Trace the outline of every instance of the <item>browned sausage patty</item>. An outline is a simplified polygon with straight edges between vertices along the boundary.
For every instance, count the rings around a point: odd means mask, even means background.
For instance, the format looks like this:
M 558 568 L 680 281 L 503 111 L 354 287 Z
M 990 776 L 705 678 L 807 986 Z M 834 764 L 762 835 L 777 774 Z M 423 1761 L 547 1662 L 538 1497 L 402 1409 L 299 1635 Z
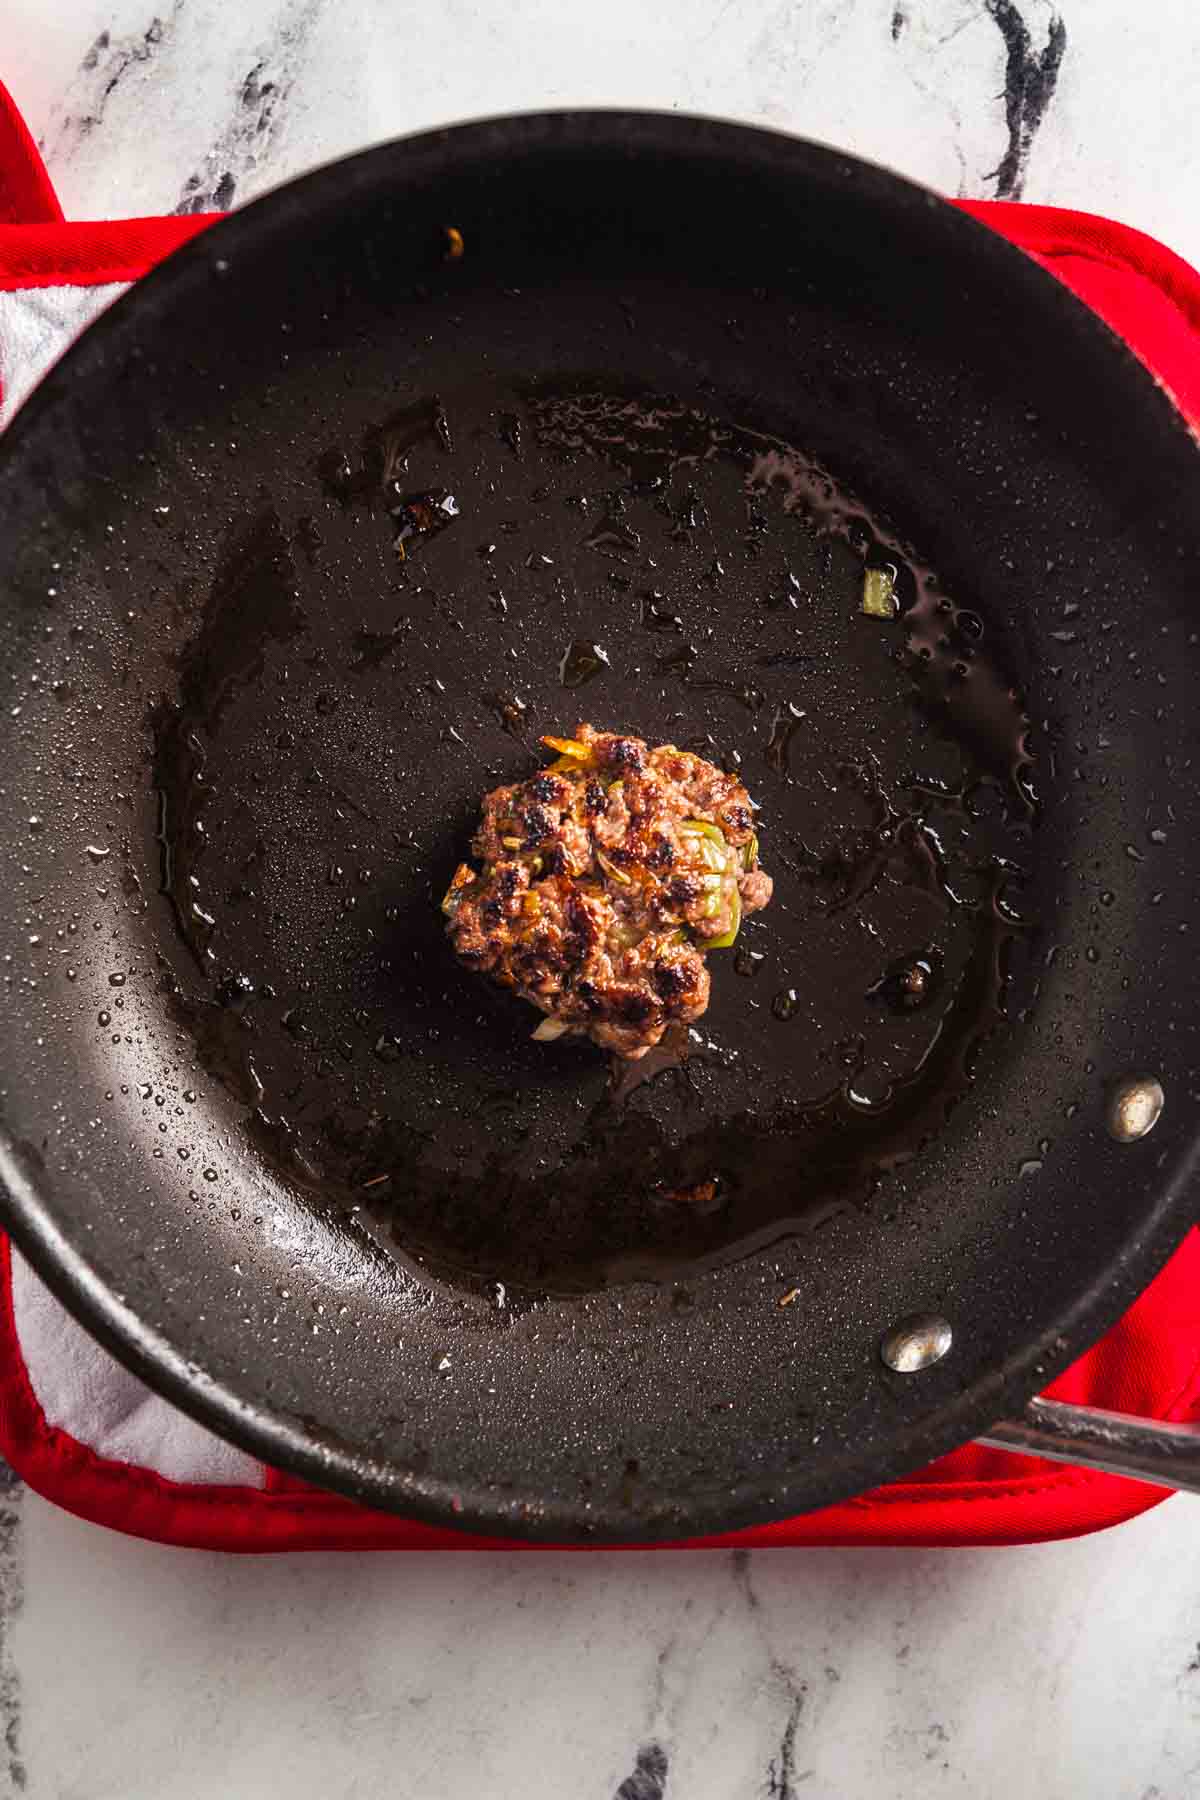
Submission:
M 520 784 L 497 788 L 486 796 L 471 851 L 484 867 L 459 866 L 444 902 L 451 942 L 462 963 L 526 998 L 548 1016 L 536 1036 L 582 1033 L 629 1060 L 645 1055 L 673 1021 L 690 1022 L 706 1011 L 710 990 L 704 952 L 733 943 L 743 915 L 768 904 L 772 879 L 759 867 L 753 805 L 742 782 L 694 754 L 581 724 L 573 740 L 543 739 L 561 754 L 549 768 Z

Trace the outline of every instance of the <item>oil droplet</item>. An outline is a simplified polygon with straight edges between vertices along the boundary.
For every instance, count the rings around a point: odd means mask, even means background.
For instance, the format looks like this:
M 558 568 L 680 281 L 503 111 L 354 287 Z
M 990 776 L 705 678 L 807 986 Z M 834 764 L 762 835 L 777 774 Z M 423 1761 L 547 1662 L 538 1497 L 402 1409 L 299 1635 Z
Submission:
M 449 1376 L 452 1371 L 452 1362 L 450 1356 L 444 1352 L 434 1354 L 431 1365 L 434 1372 L 443 1377 Z
M 215 1182 L 218 1177 L 217 1169 L 209 1167 L 204 1169 L 203 1174 L 204 1179 L 209 1182 Z
M 563 686 L 569 689 L 579 689 L 609 667 L 609 656 L 598 644 L 576 640 L 569 645 L 560 662 L 559 677 Z
M 641 533 L 609 516 L 601 522 L 584 541 L 586 547 L 592 548 L 604 555 L 619 560 L 628 560 L 636 553 L 641 541 Z
M 658 631 L 683 631 L 683 621 L 679 615 L 669 610 L 668 598 L 661 590 L 653 589 L 641 597 L 641 624 L 649 630 Z
M 505 732 L 519 742 L 524 742 L 524 720 L 528 704 L 518 695 L 492 692 L 483 695 L 483 702 L 494 715 Z
M 1102 906 L 1109 907 L 1115 902 L 1115 893 L 1111 890 L 1103 890 L 1099 896 L 1099 901 Z
M 86 853 L 93 863 L 99 864 L 110 855 L 110 850 L 106 847 L 101 847 L 90 844 L 86 846 Z
M 845 1092 L 847 1100 L 858 1109 L 869 1112 L 882 1110 L 890 1101 L 892 1090 L 890 1083 L 881 1093 L 858 1087 L 850 1080 L 846 1085 Z
M 108 978 L 109 985 L 115 988 L 123 987 L 126 983 L 127 978 L 125 973 L 119 971 L 111 973 Z
M 1044 1165 L 1040 1158 L 1030 1158 L 1022 1162 L 1019 1167 L 1018 1174 L 1021 1179 L 1029 1179 L 1040 1173 Z
M 523 454 L 522 446 L 523 432 L 522 422 L 518 414 L 511 412 L 502 412 L 499 416 L 499 436 L 518 458 Z M 462 254 L 460 246 L 458 254 Z
M 805 712 L 790 702 L 776 710 L 772 724 L 770 736 L 764 750 L 764 757 L 769 767 L 776 773 L 788 776 L 790 765 L 790 744 L 799 724 L 806 716 Z
M 111 1023 L 111 1014 L 105 1010 L 101 1010 L 97 1016 L 98 1024 L 102 1027 L 108 1027 Z
M 736 950 L 734 960 L 734 970 L 740 977 L 752 978 L 759 973 L 765 958 L 765 953 L 752 950 L 743 945 Z
M 868 990 L 867 998 L 880 1000 L 893 1011 L 901 1013 L 912 1011 L 924 1006 L 935 996 L 939 983 L 939 970 L 933 958 L 925 953 L 901 957 L 891 964 L 880 981 Z
M 216 988 L 216 999 L 219 1005 L 236 1010 L 245 1005 L 255 995 L 255 985 L 248 975 L 239 972 L 225 977 Z
M 772 1002 L 772 1012 L 775 1017 L 782 1021 L 790 1020 L 800 1008 L 800 1001 L 797 991 L 792 987 L 777 993 Z

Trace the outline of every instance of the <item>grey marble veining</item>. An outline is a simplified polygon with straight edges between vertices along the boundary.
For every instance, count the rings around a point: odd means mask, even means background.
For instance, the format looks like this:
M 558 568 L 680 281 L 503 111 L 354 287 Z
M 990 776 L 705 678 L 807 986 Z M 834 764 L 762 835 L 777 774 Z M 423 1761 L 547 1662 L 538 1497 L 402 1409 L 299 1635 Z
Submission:
M 1117 1531 L 1062 1545 L 996 1552 L 798 1552 L 220 1558 L 162 1550 L 91 1530 L 29 1496 L 25 1501 L 26 1601 L 12 1640 L 24 1690 L 21 1746 L 32 1800 L 643 1800 L 922 1800 L 934 1794 L 989 1800 L 1193 1800 L 1200 1787 L 1200 1506 L 1181 1498 Z
M 505 8 L 453 3 L 435 12 L 406 0 L 73 0 L 51 11 L 38 0 L 9 0 L 5 73 L 40 138 L 69 214 L 88 216 L 237 203 L 321 161 L 398 133 L 482 113 L 571 104 L 660 106 L 748 119 L 848 146 L 952 194 L 1025 198 L 1110 212 L 1163 237 L 1182 253 L 1200 260 L 1200 136 L 1193 126 L 1200 46 L 1192 0 L 1161 0 L 1139 12 L 1118 0 L 697 0 L 667 0 L 654 9 L 625 0 L 583 10 L 556 0 L 520 0 Z
M 0 1482 L 0 1794 L 43 1800 L 409 1800 L 916 1800 L 942 1792 L 979 1800 L 1194 1800 L 1200 1788 L 1200 1505 L 1181 1497 L 1119 1531 L 1076 1543 L 1019 1551 L 233 1559 L 165 1551 L 97 1531 Z M 1054 0 L 613 0 L 587 9 L 558 0 L 443 0 L 120 0 L 6 0 L 2 74 L 28 114 L 69 216 L 105 216 L 236 205 L 314 164 L 404 131 L 489 112 L 581 103 L 671 107 L 753 120 L 845 145 L 952 194 L 1021 197 L 1118 215 L 1200 261 L 1200 19 L 1193 0 Z

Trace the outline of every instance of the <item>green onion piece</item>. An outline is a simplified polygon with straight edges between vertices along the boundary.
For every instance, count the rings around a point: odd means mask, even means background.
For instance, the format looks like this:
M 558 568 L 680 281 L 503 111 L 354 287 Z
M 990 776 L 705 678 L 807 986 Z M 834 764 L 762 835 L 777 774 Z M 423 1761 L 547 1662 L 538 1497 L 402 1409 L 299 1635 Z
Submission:
M 889 620 L 895 618 L 899 609 L 894 590 L 897 577 L 897 569 L 891 564 L 878 567 L 867 567 L 864 572 L 861 606 L 862 612 L 870 616 Z
M 703 821 L 689 819 L 681 822 L 679 828 L 682 833 L 694 835 L 701 835 L 717 844 L 723 849 L 726 843 L 723 831 L 714 824 Z
M 631 877 L 612 863 L 602 850 L 597 849 L 595 854 L 597 862 L 604 872 L 614 880 L 623 885 L 631 885 Z
M 569 1032 L 572 1028 L 568 1023 L 561 1020 L 546 1017 L 535 1029 L 531 1035 L 533 1041 L 545 1042 L 554 1041 Z
M 753 833 L 744 849 L 743 856 L 743 868 L 747 871 L 752 870 L 757 861 L 759 849 L 757 833 Z
M 720 937 L 708 939 L 705 946 L 708 949 L 719 949 L 731 947 L 737 938 L 740 929 L 742 913 L 740 894 L 735 890 L 733 902 L 733 922 L 729 931 Z

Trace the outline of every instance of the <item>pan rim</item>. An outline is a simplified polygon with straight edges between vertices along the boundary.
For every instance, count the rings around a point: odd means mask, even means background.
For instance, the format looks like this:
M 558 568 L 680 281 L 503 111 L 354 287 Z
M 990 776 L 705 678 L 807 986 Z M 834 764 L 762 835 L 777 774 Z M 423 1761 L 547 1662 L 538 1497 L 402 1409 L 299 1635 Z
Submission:
M 555 1545 L 646 1546 L 735 1534 L 855 1497 L 878 1483 L 878 1451 L 868 1447 L 842 1455 L 825 1482 L 830 1498 L 789 1505 L 792 1483 L 785 1479 L 731 1500 L 729 1485 L 657 1503 L 653 1517 L 611 1499 L 582 1508 L 577 1502 L 499 1496 L 485 1485 L 473 1487 L 427 1475 L 404 1475 L 384 1460 L 321 1443 L 279 1411 L 239 1399 L 231 1385 L 209 1376 L 125 1305 L 58 1229 L 42 1204 L 7 1136 L 0 1136 L 0 1190 L 5 1228 L 48 1289 L 103 1347 L 151 1389 L 200 1424 L 267 1465 L 335 1494 L 418 1522 L 477 1535 Z M 1193 1221 L 1177 1216 L 1200 1172 L 1200 1140 L 1195 1140 L 1166 1183 L 1157 1214 L 1128 1248 L 1116 1278 L 1103 1278 L 1079 1296 L 1067 1314 L 984 1379 L 909 1427 L 905 1466 L 891 1483 L 969 1441 L 1021 1406 L 1104 1334 L 1179 1246 Z
M 577 1501 L 500 1497 L 484 1485 L 468 1487 L 430 1476 L 405 1474 L 381 1459 L 320 1443 L 279 1410 L 240 1399 L 231 1384 L 209 1377 L 128 1308 L 63 1232 L 11 1140 L 0 1134 L 0 1176 L 6 1225 L 44 1282 L 92 1334 L 154 1390 L 249 1453 L 327 1489 L 439 1526 L 541 1542 L 650 1543 L 733 1531 L 855 1494 L 879 1479 L 879 1446 L 846 1450 L 825 1466 L 821 1499 L 801 1495 L 812 1475 L 797 1462 L 783 1479 L 698 1491 L 664 1501 L 653 1518 L 611 1496 L 586 1509 Z M 413 168 L 423 159 L 474 158 L 486 151 L 602 148 L 731 156 L 803 179 L 837 175 L 872 187 L 893 202 L 936 212 L 946 230 L 1046 315 L 1053 306 L 1073 331 L 1084 330 L 1114 377 L 1120 363 L 1139 388 L 1141 405 L 1156 407 L 1160 426 L 1196 438 L 1162 386 L 1103 320 L 1005 239 L 923 187 L 859 157 L 790 134 L 705 116 L 613 108 L 501 115 L 443 127 L 373 146 L 274 188 L 177 251 L 98 319 L 33 391 L 6 434 L 11 447 L 103 353 L 105 341 L 130 318 L 154 318 L 188 282 L 207 277 L 214 259 L 260 237 L 261 226 L 290 235 L 324 193 L 374 179 L 379 163 L 401 149 Z M 1052 1327 L 906 1431 L 905 1462 L 913 1468 L 968 1440 L 1046 1383 L 1109 1327 L 1181 1240 L 1192 1220 L 1187 1189 L 1200 1167 L 1200 1139 L 1197 1134 L 1159 1177 L 1158 1199 L 1112 1271 L 1083 1291 Z

